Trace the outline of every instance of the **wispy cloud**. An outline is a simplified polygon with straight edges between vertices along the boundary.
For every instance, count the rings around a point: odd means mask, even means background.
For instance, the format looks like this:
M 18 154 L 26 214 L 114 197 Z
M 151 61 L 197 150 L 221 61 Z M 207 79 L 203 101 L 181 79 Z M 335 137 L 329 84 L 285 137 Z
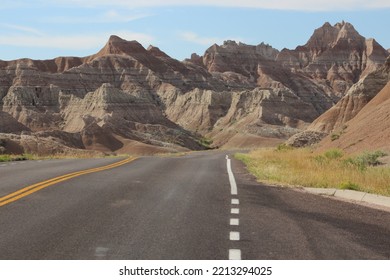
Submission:
M 126 0 L 55 0 L 50 2 L 50 4 L 54 2 L 69 3 L 69 4 L 90 7 L 111 6 L 109 7 L 117 6 L 131 8 L 150 7 L 173 6 L 206 6 L 229 7 L 257 8 L 266 9 L 291 10 L 314 11 L 350 10 L 378 9 L 385 8 L 390 8 L 390 1 L 386 0 L 315 0 L 317 1 L 309 0 L 239 0 L 182 0 L 134 0 L 130 1 Z
M 180 32 L 179 37 L 183 40 L 193 43 L 205 46 L 209 46 L 214 44 L 217 43 L 221 43 L 224 41 L 228 40 L 243 41 L 242 39 L 237 38 L 235 39 L 231 37 L 227 38 L 213 37 L 203 37 L 195 33 L 190 31 L 185 31 L 187 32 Z
M 41 21 L 46 22 L 54 23 L 69 24 L 78 24 L 82 23 L 86 24 L 97 23 L 124 23 L 133 21 L 149 17 L 154 15 L 150 13 L 130 13 L 132 12 L 125 13 L 121 13 L 114 9 L 112 9 L 92 17 L 78 17 L 69 15 L 63 16 L 49 17 L 41 19 Z
M 84 50 L 103 47 L 103 46 L 111 34 L 105 33 L 100 34 L 80 35 L 75 36 L 71 35 L 42 35 L 38 36 L 30 35 L 0 35 L 0 45 L 6 46 L 29 47 L 35 47 L 56 49 L 79 50 Z M 124 31 L 113 32 L 114 34 L 128 40 L 136 40 L 144 45 L 148 45 L 155 41 L 153 37 L 147 34 Z
M 2 27 L 18 31 L 22 31 L 24 33 L 28 33 L 40 36 L 44 35 L 43 34 L 40 30 L 27 26 L 16 25 L 10 24 L 0 24 Z

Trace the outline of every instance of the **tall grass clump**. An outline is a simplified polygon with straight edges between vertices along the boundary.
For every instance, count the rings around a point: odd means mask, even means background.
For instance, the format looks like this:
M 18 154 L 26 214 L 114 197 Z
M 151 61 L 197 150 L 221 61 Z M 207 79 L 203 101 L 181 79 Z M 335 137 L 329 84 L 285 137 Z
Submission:
M 0 162 L 17 161 L 21 161 L 26 160 L 33 159 L 33 156 L 29 154 L 15 155 L 3 154 L 5 155 L 0 155 Z
M 367 152 L 351 157 L 347 157 L 342 150 L 336 149 L 329 150 L 323 153 L 316 153 L 308 149 L 263 149 L 254 151 L 247 154 L 236 154 L 236 158 L 242 160 L 247 166 L 250 172 L 252 173 L 261 181 L 273 183 L 311 187 L 350 189 L 385 195 L 390 196 L 390 168 L 385 166 L 380 166 L 380 158 L 386 154 L 380 151 L 374 152 Z

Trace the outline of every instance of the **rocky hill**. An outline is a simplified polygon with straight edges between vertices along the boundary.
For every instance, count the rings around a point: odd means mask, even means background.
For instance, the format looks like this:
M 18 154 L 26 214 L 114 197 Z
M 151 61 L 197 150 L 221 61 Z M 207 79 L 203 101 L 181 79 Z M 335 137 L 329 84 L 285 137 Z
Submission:
M 356 89 L 354 89 L 355 85 L 351 89 L 351 94 L 342 99 L 336 106 L 321 116 L 311 125 L 310 129 L 322 128 L 321 124 L 329 123 L 335 125 L 329 136 L 325 137 L 319 146 L 319 149 L 324 150 L 332 148 L 339 148 L 351 153 L 369 150 L 383 150 L 390 153 L 390 55 L 385 64 L 379 69 L 371 73 L 367 76 L 368 82 L 364 78 L 356 84 Z M 345 103 L 350 104 L 355 102 L 359 105 L 358 110 L 341 120 L 340 116 L 346 116 L 347 108 L 353 106 L 340 106 Z M 334 122 L 335 118 L 341 121 Z M 358 104 L 358 100 L 363 101 Z
M 316 31 L 306 44 L 295 49 L 279 51 L 264 43 L 254 46 L 228 41 L 221 45 L 213 45 L 201 56 L 194 54 L 188 59 L 182 62 L 175 60 L 156 47 L 151 46 L 147 49 L 135 41 L 127 41 L 112 35 L 105 46 L 96 54 L 84 58 L 66 57 L 40 61 L 27 59 L 11 61 L 0 61 L 0 144 L 3 152 L 64 153 L 85 150 L 108 152 L 151 153 L 205 148 L 205 138 L 212 138 L 214 146 L 233 147 L 271 145 L 289 137 L 305 128 L 347 94 L 353 84 L 377 71 L 385 61 L 388 52 L 373 40 L 367 40 L 358 34 L 351 24 L 342 22 L 333 26 L 327 23 Z
M 349 89 L 344 97 L 334 106 L 318 118 L 309 126 L 308 130 L 318 131 L 327 133 L 336 132 L 342 132 L 347 122 L 352 119 L 366 106 L 369 101 L 375 97 L 378 93 L 390 80 L 390 57 L 389 57 L 386 64 L 368 74 L 361 79 Z
M 340 148 L 345 150 L 351 153 L 366 150 L 382 150 L 390 152 L 390 82 L 388 82 L 386 86 L 351 120 L 346 123 L 346 127 L 337 139 L 330 137 L 325 138 L 321 143 L 321 149 Z
M 306 44 L 298 47 L 294 50 L 282 50 L 277 59 L 285 66 L 302 73 L 308 75 L 322 85 L 332 97 L 343 97 L 352 85 L 382 64 L 389 53 L 373 39 L 367 39 L 360 35 L 350 23 L 342 22 L 333 26 L 326 22 L 322 27 L 315 30 L 314 33 Z

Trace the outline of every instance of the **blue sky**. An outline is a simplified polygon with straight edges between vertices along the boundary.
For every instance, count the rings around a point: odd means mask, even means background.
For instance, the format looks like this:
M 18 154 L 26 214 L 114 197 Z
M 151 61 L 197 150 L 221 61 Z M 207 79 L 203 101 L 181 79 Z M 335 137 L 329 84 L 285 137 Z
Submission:
M 114 34 L 128 40 L 137 40 L 146 47 L 151 44 L 158 47 L 169 55 L 180 60 L 188 57 L 194 52 L 201 54 L 214 43 L 220 44 L 229 39 L 251 44 L 267 43 L 280 50 L 285 47 L 290 49 L 305 44 L 315 29 L 321 26 L 327 21 L 333 24 L 344 20 L 353 24 L 360 34 L 368 38 L 375 38 L 384 48 L 390 48 L 390 38 L 388 30 L 390 26 L 390 0 L 239 0 L 180 0 L 132 0 L 2 0 L 0 12 L 0 60 L 9 60 L 26 57 L 37 59 L 47 59 L 59 56 L 85 56 L 95 53 L 104 46 L 110 35 Z

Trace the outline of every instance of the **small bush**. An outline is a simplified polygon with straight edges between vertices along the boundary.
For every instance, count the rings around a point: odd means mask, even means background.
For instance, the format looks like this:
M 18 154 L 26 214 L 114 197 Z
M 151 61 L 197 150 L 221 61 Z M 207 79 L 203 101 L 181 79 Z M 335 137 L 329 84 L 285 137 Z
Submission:
M 20 161 L 36 159 L 35 158 L 34 156 L 29 154 L 17 155 L 13 155 L 3 154 L 5 155 L 0 155 L 0 162 L 16 161 Z
M 333 159 L 338 159 L 344 156 L 344 155 L 343 151 L 342 151 L 338 149 L 333 149 L 326 151 L 324 154 L 324 156 L 328 159 L 332 160 Z
M 0 162 L 2 162 L 11 161 L 11 157 L 8 155 L 0 155 Z
M 284 143 L 280 144 L 279 144 L 276 149 L 278 151 L 287 151 L 295 149 L 291 146 Z
M 366 152 L 360 155 L 353 158 L 349 158 L 344 161 L 344 163 L 348 165 L 352 165 L 356 167 L 360 170 L 362 171 L 366 170 L 368 166 L 376 166 L 381 164 L 380 160 L 378 159 L 380 158 L 387 155 L 387 154 L 382 151 L 376 151 L 372 152 Z
M 358 191 L 360 190 L 360 186 L 359 185 L 348 181 L 349 182 L 342 182 L 339 186 L 340 189 L 349 190 L 353 190 Z
M 211 147 L 212 142 L 213 144 L 213 140 L 206 138 L 202 137 L 204 138 L 202 138 L 198 141 L 200 145 L 204 146 L 205 148 L 210 149 Z
M 388 155 L 382 151 L 375 151 L 373 152 L 367 152 L 362 155 L 362 156 L 364 160 L 370 166 L 374 166 L 379 165 L 382 163 L 379 161 L 379 157 L 380 158 Z
M 341 135 L 338 133 L 334 133 L 332 134 L 331 135 L 331 141 L 334 141 L 340 138 Z

